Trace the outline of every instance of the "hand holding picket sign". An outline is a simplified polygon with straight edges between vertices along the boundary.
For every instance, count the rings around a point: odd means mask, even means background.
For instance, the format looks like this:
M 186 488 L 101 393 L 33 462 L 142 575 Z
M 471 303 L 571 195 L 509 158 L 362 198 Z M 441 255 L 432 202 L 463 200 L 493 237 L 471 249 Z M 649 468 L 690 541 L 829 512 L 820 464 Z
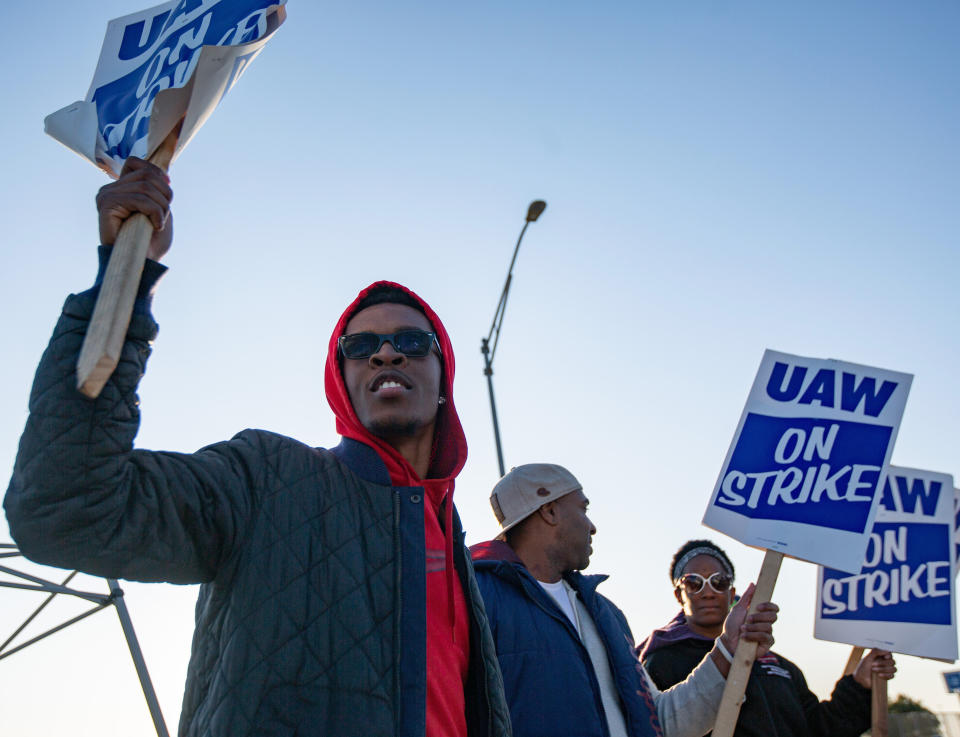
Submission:
M 891 680 L 896 672 L 896 663 L 891 653 L 885 650 L 873 649 L 859 662 L 852 675 L 856 681 L 865 688 L 873 688 L 874 679 Z
M 123 224 L 136 212 L 142 213 L 149 221 L 152 231 L 146 254 L 147 258 L 158 261 L 168 252 L 172 242 L 173 222 L 170 206 L 173 194 L 168 177 L 161 167 L 132 156 L 125 163 L 119 179 L 101 188 L 96 198 L 99 217 L 100 242 L 104 245 L 113 245 L 117 240 Z

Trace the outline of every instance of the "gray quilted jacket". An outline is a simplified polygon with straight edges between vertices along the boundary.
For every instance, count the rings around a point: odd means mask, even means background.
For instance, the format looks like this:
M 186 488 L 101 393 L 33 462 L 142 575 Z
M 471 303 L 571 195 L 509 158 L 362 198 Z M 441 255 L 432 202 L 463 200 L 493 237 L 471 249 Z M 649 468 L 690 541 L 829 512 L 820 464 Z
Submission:
M 75 391 L 75 363 L 94 300 L 88 293 L 70 297 L 38 369 L 30 399 L 30 413 L 4 504 L 13 536 L 26 556 L 42 563 L 128 580 L 202 583 L 196 613 L 196 627 L 180 725 L 181 736 L 344 735 L 423 737 L 425 714 L 425 575 L 422 489 L 393 487 L 377 454 L 364 444 L 348 439 L 332 451 L 312 448 L 280 435 L 252 429 L 192 454 L 136 450 L 132 446 L 140 419 L 136 391 L 157 328 L 151 316 L 135 313 L 118 369 L 95 402 Z M 496 655 L 470 561 L 455 517 L 455 563 L 470 609 L 470 663 L 466 694 L 469 737 L 509 736 L 510 727 Z

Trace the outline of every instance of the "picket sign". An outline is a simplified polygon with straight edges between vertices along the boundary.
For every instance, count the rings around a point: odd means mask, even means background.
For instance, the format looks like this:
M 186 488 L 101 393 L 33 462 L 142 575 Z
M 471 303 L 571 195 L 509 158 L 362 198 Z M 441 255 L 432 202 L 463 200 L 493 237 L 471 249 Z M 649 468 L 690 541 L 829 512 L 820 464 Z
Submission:
M 954 535 L 955 555 L 954 578 L 957 579 L 957 573 L 960 569 L 960 489 L 954 489 Z M 865 652 L 865 648 L 860 646 L 854 646 L 849 657 L 843 672 L 844 676 L 853 674 Z M 960 693 L 960 671 L 949 673 L 944 673 L 944 677 L 947 684 L 948 691 Z M 884 690 L 888 684 L 884 678 Z
M 746 544 L 847 571 L 860 572 L 878 505 L 882 480 L 899 427 L 912 379 L 911 375 L 840 361 L 807 358 L 766 350 L 703 519 L 703 523 Z
M 817 605 L 814 636 L 819 639 L 953 662 L 958 657 L 955 600 L 954 485 L 950 474 L 891 466 L 885 480 L 880 509 L 877 513 L 860 574 L 824 567 L 818 573 Z
M 960 489 L 954 488 L 954 534 L 953 538 L 955 555 L 955 562 L 954 579 L 960 572 Z
M 956 562 L 956 493 L 950 475 L 889 466 L 865 564 L 858 576 L 825 569 L 819 571 L 815 638 L 866 644 L 884 649 L 926 657 L 956 656 L 956 626 L 953 621 Z M 886 735 L 888 682 L 872 673 L 872 735 Z M 864 646 L 854 645 L 843 674 L 853 674 L 864 653 Z M 855 617 L 844 620 L 829 620 L 828 614 Z
M 951 672 L 943 672 L 943 676 L 948 693 L 956 693 L 960 696 L 960 671 L 953 671 Z
M 159 5 L 109 21 L 96 71 L 86 98 L 45 117 L 45 132 L 112 176 L 118 177 L 127 158 L 134 156 L 148 159 L 165 171 L 248 67 L 285 18 L 284 0 L 169 0 Z M 77 389 L 91 398 L 97 397 L 118 363 L 153 229 L 147 217 L 136 213 L 123 224 L 112 252 L 77 367 Z
M 879 499 L 884 474 L 900 423 L 912 379 L 911 375 L 839 361 L 808 358 L 766 350 L 703 519 L 703 524 L 766 551 L 750 610 L 771 599 L 783 555 L 851 570 L 862 565 Z M 741 639 L 736 649 L 713 731 L 714 737 L 732 737 L 758 645 Z

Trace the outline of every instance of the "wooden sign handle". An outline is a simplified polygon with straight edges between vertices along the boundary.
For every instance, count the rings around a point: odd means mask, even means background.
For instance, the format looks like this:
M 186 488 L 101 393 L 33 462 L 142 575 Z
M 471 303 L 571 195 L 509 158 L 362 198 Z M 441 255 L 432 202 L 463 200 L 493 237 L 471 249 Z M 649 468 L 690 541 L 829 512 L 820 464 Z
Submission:
M 888 737 L 888 704 L 887 679 L 882 678 L 874 671 L 871 676 L 871 689 L 872 693 L 871 702 L 871 737 Z
M 154 230 L 149 218 L 141 213 L 134 213 L 123 223 L 117 236 L 77 363 L 77 389 L 87 397 L 96 398 L 118 364 L 125 336 L 131 319 L 133 307 L 149 245 Z M 179 123 L 148 160 L 166 172 L 176 147 L 180 129 Z
M 843 672 L 844 676 L 853 674 L 863 657 L 865 648 L 854 645 Z
M 738 643 L 730 669 L 712 733 L 714 737 L 733 737 L 746 687 L 759 644 L 741 639 Z M 752 614 L 760 603 L 770 602 L 784 554 L 768 550 L 765 554 L 749 611 Z

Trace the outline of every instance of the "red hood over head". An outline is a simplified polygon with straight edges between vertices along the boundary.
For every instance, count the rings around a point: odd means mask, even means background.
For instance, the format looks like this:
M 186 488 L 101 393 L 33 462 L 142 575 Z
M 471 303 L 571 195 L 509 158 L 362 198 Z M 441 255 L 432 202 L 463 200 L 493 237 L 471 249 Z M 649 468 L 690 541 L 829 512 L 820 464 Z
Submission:
M 447 332 L 439 318 L 429 305 L 416 294 L 402 285 L 387 281 L 378 281 L 363 289 L 343 313 L 336 325 L 330 338 L 325 369 L 325 389 L 328 402 L 336 417 L 336 430 L 341 435 L 361 442 L 375 449 L 387 467 L 392 483 L 396 486 L 424 486 L 436 505 L 453 486 L 453 481 L 465 464 L 467 453 L 466 439 L 454 404 L 453 391 L 455 364 L 453 349 Z M 342 374 L 338 357 L 338 339 L 344 332 L 347 323 L 357 310 L 357 305 L 373 290 L 379 287 L 392 287 L 403 291 L 419 304 L 435 332 L 442 356 L 441 394 L 447 401 L 438 407 L 432 456 L 427 479 L 421 479 L 407 461 L 386 441 L 373 435 L 362 426 L 353 408 Z

